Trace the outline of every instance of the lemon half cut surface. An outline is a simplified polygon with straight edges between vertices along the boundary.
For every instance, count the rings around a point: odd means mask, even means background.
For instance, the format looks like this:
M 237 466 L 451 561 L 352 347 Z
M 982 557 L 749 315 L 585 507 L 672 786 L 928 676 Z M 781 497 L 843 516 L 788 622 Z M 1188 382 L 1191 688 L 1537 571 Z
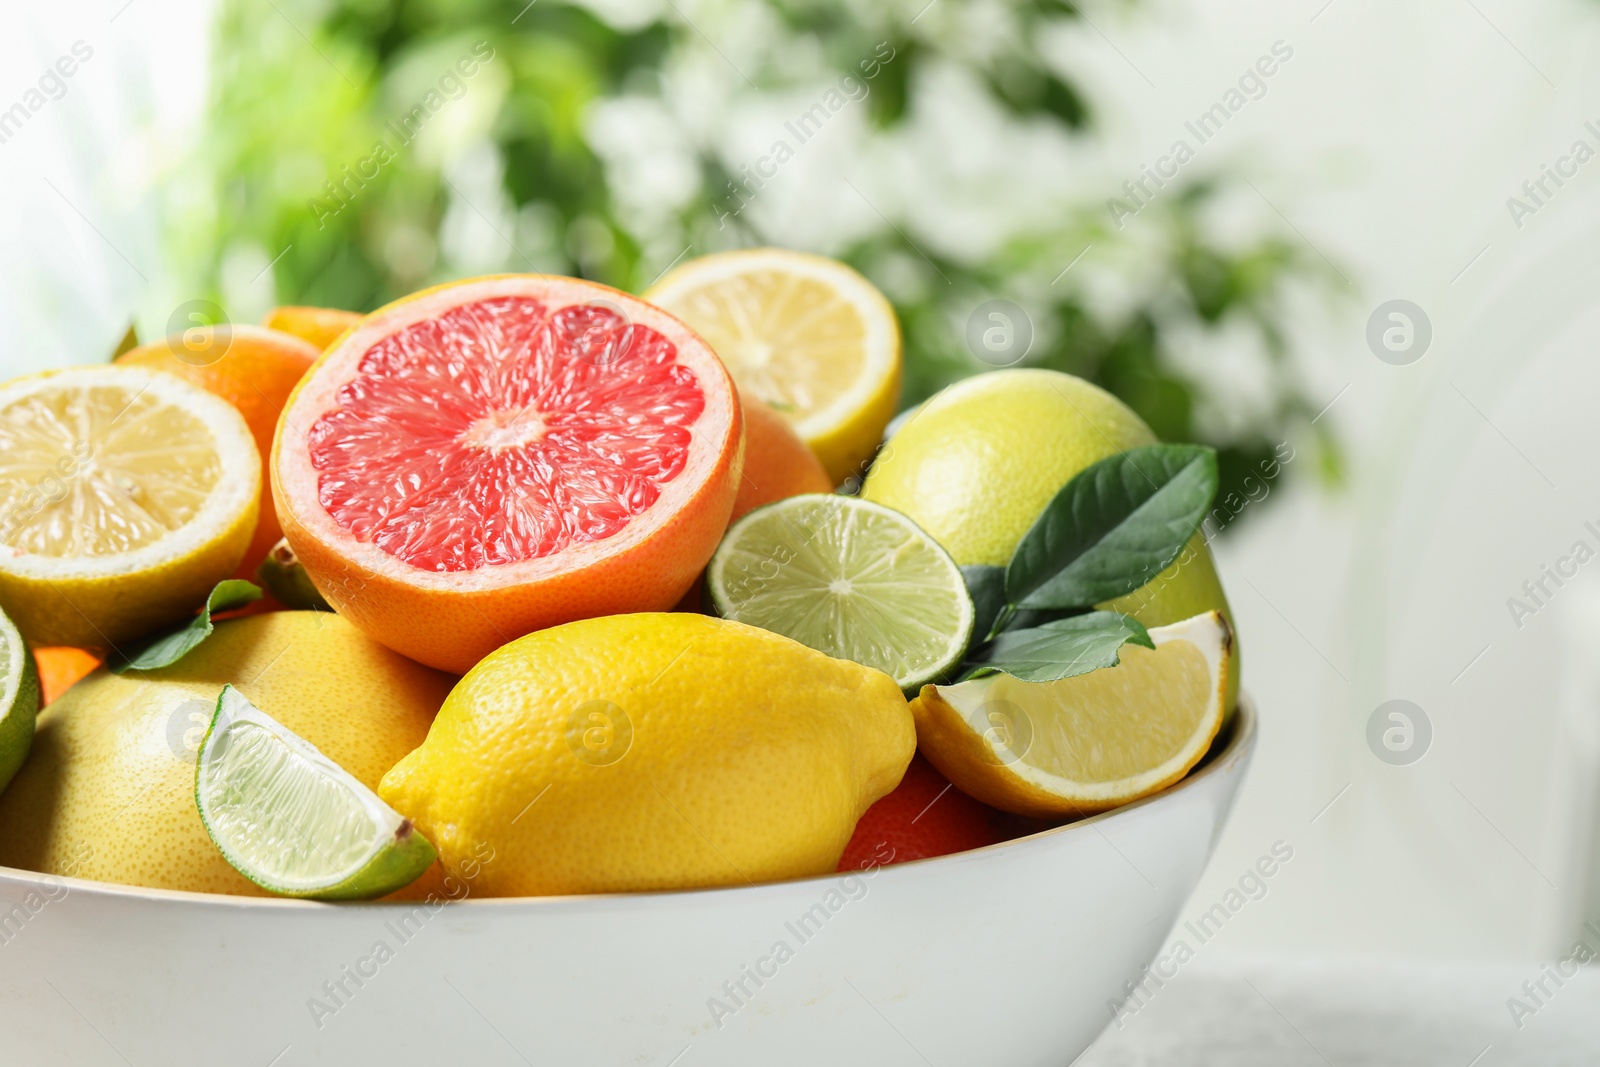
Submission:
M 893 308 L 874 285 L 849 266 L 823 257 L 781 249 L 758 249 L 714 254 L 691 260 L 671 271 L 643 297 L 678 317 L 707 341 L 741 386 L 782 414 L 818 457 L 836 485 L 857 472 L 872 455 L 898 405 L 901 381 L 901 335 Z
M 1231 630 L 1220 612 L 1213 611 L 1148 631 L 1155 649 L 1124 645 L 1117 665 L 1048 683 L 1022 681 L 1007 674 L 995 674 L 947 686 L 926 686 L 912 703 L 920 751 L 960 789 L 990 805 L 1019 814 L 1049 818 L 1094 814 L 1145 797 L 1181 779 L 1205 754 L 1224 721 Z
M 243 417 L 228 403 L 171 375 L 129 366 L 70 368 L 29 376 L 0 385 L 0 604 L 33 644 L 112 647 L 183 618 L 239 565 L 257 522 L 261 474 L 258 454 Z

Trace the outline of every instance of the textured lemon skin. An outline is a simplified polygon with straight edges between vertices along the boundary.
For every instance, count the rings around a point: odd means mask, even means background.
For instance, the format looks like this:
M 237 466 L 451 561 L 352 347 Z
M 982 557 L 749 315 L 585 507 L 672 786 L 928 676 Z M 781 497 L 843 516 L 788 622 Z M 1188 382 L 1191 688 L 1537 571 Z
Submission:
M 1111 394 L 1075 376 L 1043 369 L 1014 369 L 987 373 L 956 383 L 929 400 L 886 444 L 864 482 L 862 497 L 906 513 L 946 548 L 959 565 L 1005 565 L 1025 533 L 1059 490 L 1086 466 L 1131 448 L 1158 443 L 1154 433 L 1134 412 Z M 1233 625 L 1233 617 L 1205 541 L 1198 532 L 1174 563 L 1144 587 L 1100 606 L 1130 614 L 1148 627 L 1168 625 L 1215 608 Z M 1230 651 L 1228 708 L 1236 706 L 1239 681 L 1239 641 Z
M 474 890 L 488 896 L 587 893 L 736 885 L 832 872 L 862 812 L 897 785 L 915 750 L 915 730 L 908 705 L 894 681 L 879 671 L 823 655 L 781 636 L 735 622 L 686 613 L 651 613 L 584 620 L 527 635 L 494 652 L 466 675 L 444 703 L 425 744 L 385 776 L 378 793 L 436 844 L 446 870 L 459 870 L 477 856 L 494 855 L 477 873 Z M 611 742 L 584 748 L 586 713 L 600 708 L 612 719 Z
M 234 574 L 251 543 L 259 518 L 259 488 L 248 503 L 220 533 L 193 551 L 147 568 L 109 577 L 77 577 L 33 578 L 0 568 L 0 604 L 32 645 L 112 649 L 190 617 L 218 582 Z
M 372 789 L 391 766 L 424 739 L 433 716 L 455 679 L 415 663 L 368 639 L 338 615 L 315 612 L 278 612 L 220 622 L 212 636 L 176 664 L 138 676 L 98 670 L 40 713 L 31 756 L 0 798 L 0 865 L 146 887 L 259 896 L 268 895 L 232 868 L 209 838 L 196 808 L 193 752 L 204 727 L 182 717 L 174 724 L 174 710 L 191 699 L 213 707 L 223 684 L 231 682 L 255 705 L 300 735 Z

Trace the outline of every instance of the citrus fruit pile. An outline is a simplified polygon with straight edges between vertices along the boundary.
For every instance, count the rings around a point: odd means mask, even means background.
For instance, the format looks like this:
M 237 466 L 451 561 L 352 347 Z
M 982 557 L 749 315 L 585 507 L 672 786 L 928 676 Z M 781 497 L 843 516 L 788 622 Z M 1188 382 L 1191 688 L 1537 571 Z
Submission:
M 900 406 L 901 334 L 892 307 L 861 274 L 821 257 L 768 248 L 690 259 L 640 297 L 577 279 L 505 274 L 437 285 L 366 314 L 310 307 L 278 307 L 261 326 L 210 326 L 133 348 L 112 361 L 0 382 L 0 865 L 165 889 L 336 900 L 594 893 L 732 886 L 880 866 L 995 844 L 1144 797 L 1183 778 L 1224 730 L 1238 690 L 1238 644 L 1200 526 L 1216 492 L 1216 456 L 1203 447 L 1163 444 L 1118 400 L 1068 374 L 998 370 L 954 385 L 888 425 Z

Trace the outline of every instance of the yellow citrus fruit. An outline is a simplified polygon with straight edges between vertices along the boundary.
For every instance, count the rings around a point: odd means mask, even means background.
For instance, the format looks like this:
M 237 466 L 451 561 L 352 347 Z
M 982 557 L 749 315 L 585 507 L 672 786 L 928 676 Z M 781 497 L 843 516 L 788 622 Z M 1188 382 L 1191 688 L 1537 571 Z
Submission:
M 227 402 L 176 377 L 142 368 L 115 365 L 50 371 L 0 384 L 0 604 L 31 644 L 112 648 L 188 616 L 218 582 L 237 569 L 256 529 L 262 475 L 259 456 L 244 418 Z
M 989 805 L 1018 814 L 1046 818 L 1094 814 L 1149 795 L 1182 778 L 1204 755 L 1224 721 L 1230 629 L 1221 614 L 1215 611 L 1149 631 L 1155 649 L 1125 644 L 1118 664 L 1054 682 L 1027 682 L 1002 673 L 947 686 L 927 685 L 912 704 L 920 751 L 961 790 Z
M 231 867 L 208 836 L 195 804 L 195 756 L 223 685 L 231 683 L 255 705 L 300 735 L 370 789 L 405 754 L 420 744 L 455 678 L 412 662 L 364 636 L 343 618 L 327 612 L 278 612 L 219 622 L 211 637 L 167 668 L 118 676 L 101 668 L 40 713 L 31 756 L 0 798 L 0 865 L 156 888 L 250 895 L 266 894 Z
M 1013 369 L 985 373 L 954 384 L 927 401 L 888 441 L 865 480 L 862 497 L 906 513 L 944 547 L 959 565 L 1004 565 L 1043 509 L 1072 477 L 1091 464 L 1131 448 L 1158 443 L 1151 429 L 1118 398 L 1075 376 L 1043 369 Z M 1173 564 L 1142 588 L 1101 606 L 1131 615 L 1148 627 L 1170 624 L 1216 608 L 1232 623 L 1232 615 L 1205 540 L 1198 532 Z M 1239 673 L 1238 640 L 1230 650 L 1228 707 L 1236 704 Z
M 899 687 L 884 673 L 819 653 L 784 637 L 736 622 L 681 613 L 614 616 L 580 621 L 530 634 L 492 653 L 463 678 L 444 704 L 426 742 L 385 776 L 378 793 L 432 841 L 448 871 L 490 854 L 474 884 L 486 895 L 561 894 L 725 886 L 821 874 L 834 870 L 861 814 L 898 783 L 915 750 L 914 725 Z
M 902 372 L 900 331 L 894 311 L 881 292 L 857 272 L 837 261 L 780 248 L 718 253 L 688 261 L 650 288 L 643 297 L 682 319 L 712 346 L 740 386 L 781 413 L 817 455 L 835 485 L 859 471 L 872 455 L 898 405 Z
M 245 418 L 262 459 L 260 515 L 253 540 L 235 576 L 253 581 L 255 568 L 282 536 L 270 490 L 267 466 L 278 418 L 292 390 L 319 356 L 319 348 L 282 331 L 251 326 L 236 325 L 224 327 L 203 326 L 138 347 L 116 358 L 117 365 L 138 366 L 173 374 L 228 401 Z
M 263 320 L 262 326 L 291 334 L 314 345 L 319 350 L 324 349 L 363 317 L 359 313 L 338 309 L 304 306 L 280 306 L 271 310 Z

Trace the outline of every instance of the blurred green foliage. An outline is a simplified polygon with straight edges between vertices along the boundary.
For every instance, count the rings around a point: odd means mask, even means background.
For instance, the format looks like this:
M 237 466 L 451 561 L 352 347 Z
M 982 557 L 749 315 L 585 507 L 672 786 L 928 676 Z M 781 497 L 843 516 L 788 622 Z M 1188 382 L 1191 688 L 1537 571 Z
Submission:
M 833 82 L 885 40 L 896 50 L 864 98 L 873 135 L 891 139 L 917 110 L 919 87 L 935 64 L 960 66 L 1020 128 L 1054 130 L 1076 143 L 1093 143 L 1096 118 L 1087 96 L 1038 43 L 1078 17 L 1072 4 L 1027 0 L 999 8 L 946 0 L 922 14 L 864 0 L 674 3 L 607 17 L 563 0 L 360 0 L 339 4 L 226 0 L 219 20 L 205 156 L 174 184 L 173 260 L 191 268 L 190 291 L 226 298 L 230 258 L 251 249 L 252 264 L 271 260 L 278 301 L 366 310 L 430 283 L 492 270 L 533 270 L 577 274 L 637 292 L 681 253 L 774 242 L 752 212 L 719 222 L 734 166 L 704 138 L 691 146 L 699 192 L 670 202 L 647 223 L 618 206 L 618 175 L 593 144 L 593 106 L 617 98 L 662 100 L 686 69 L 720 75 L 731 98 Z M 1219 448 L 1225 495 L 1288 439 L 1313 448 L 1323 477 L 1337 478 L 1339 456 L 1295 374 L 1284 333 L 1290 287 L 1326 288 L 1329 271 L 1294 241 L 1271 236 L 1236 247 L 1208 239 L 1201 220 L 1230 179 L 1214 173 L 1167 193 L 1129 225 L 1147 230 L 1132 256 L 1146 280 L 1134 305 L 1110 316 L 1078 285 L 1054 283 L 1087 245 L 1098 252 L 1074 270 L 1102 270 L 1100 252 L 1126 242 L 1099 198 L 1027 223 L 978 260 L 939 253 L 899 214 L 831 251 L 879 281 L 899 310 L 907 341 L 906 407 L 960 377 L 990 369 L 966 349 L 966 318 L 984 299 L 1010 298 L 1029 310 L 1037 339 L 1025 362 L 1086 376 L 1125 399 L 1164 439 L 1204 441 Z M 1243 426 L 1204 416 L 1237 403 L 1227 388 L 1185 373 L 1175 355 L 1178 338 L 1242 327 L 1262 354 L 1267 396 Z M 973 33 L 962 20 L 982 15 L 992 32 Z

